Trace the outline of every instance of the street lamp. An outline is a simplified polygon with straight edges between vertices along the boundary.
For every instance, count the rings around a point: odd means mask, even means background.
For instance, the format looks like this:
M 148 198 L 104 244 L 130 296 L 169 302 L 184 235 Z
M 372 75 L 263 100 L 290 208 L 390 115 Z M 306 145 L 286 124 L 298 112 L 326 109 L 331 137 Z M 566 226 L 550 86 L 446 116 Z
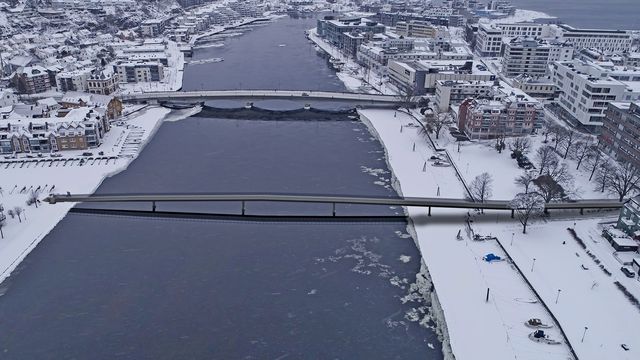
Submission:
M 556 298 L 555 303 L 557 304 L 558 302 L 561 290 L 562 289 L 558 289 L 557 297 Z
M 534 270 L 534 268 L 536 259 L 534 257 L 532 263 L 531 272 L 535 271 Z
M 512 246 L 513 245 L 514 235 L 516 233 L 512 233 L 512 236 L 510 246 Z
M 583 335 L 581 341 L 582 342 L 584 342 L 585 336 L 588 329 L 587 325 L 586 327 L 585 325 Z

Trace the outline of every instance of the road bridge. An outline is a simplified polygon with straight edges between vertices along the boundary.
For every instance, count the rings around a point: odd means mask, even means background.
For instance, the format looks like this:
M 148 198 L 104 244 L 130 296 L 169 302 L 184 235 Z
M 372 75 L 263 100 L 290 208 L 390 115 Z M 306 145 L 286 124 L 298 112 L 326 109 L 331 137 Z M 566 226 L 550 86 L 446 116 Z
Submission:
M 464 199 L 407 197 L 399 198 L 355 196 L 309 195 L 285 194 L 121 194 L 99 195 L 77 194 L 52 194 L 44 200 L 52 205 L 61 202 L 74 202 L 97 203 L 139 202 L 151 204 L 152 211 L 156 211 L 156 204 L 163 202 L 239 202 L 242 206 L 242 215 L 246 214 L 246 203 L 251 202 L 319 203 L 332 205 L 332 216 L 336 216 L 336 204 L 369 205 L 392 206 L 419 207 L 428 208 L 428 214 L 431 215 L 431 208 L 477 209 L 511 211 L 513 217 L 513 210 L 508 200 L 489 200 L 482 203 Z M 624 203 L 613 200 L 588 199 L 566 202 L 548 203 L 545 210 L 579 210 L 582 214 L 585 209 L 620 209 Z
M 303 90 L 202 90 L 204 91 L 158 92 L 146 92 L 121 95 L 120 99 L 125 102 L 144 103 L 154 102 L 158 103 L 165 102 L 177 102 L 192 103 L 201 102 L 209 100 L 239 100 L 248 101 L 271 100 L 302 100 L 306 102 L 316 101 L 331 102 L 343 102 L 358 105 L 372 105 L 403 106 L 408 102 L 400 96 L 388 95 L 366 94 L 343 92 L 309 91 Z

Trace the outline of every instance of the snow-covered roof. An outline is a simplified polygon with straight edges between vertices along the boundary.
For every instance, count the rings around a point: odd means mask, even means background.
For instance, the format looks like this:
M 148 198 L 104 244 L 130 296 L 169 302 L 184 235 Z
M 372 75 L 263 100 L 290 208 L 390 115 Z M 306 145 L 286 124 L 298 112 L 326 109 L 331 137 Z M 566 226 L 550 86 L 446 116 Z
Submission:
M 57 101 L 53 98 L 52 97 L 48 97 L 43 99 L 37 100 L 37 104 L 40 105 L 44 105 L 49 107 L 53 107 L 59 105 Z

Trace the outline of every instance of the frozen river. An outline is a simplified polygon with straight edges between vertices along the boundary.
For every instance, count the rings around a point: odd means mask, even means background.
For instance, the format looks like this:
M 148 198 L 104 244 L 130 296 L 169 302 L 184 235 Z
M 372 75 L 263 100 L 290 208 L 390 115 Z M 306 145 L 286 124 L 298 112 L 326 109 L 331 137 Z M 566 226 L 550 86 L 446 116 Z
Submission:
M 430 309 L 419 301 L 402 303 L 420 268 L 420 255 L 404 223 L 294 223 L 144 218 L 70 214 L 49 234 L 4 284 L 0 305 L 0 347 L 3 359 L 51 358 L 136 359 L 185 358 L 234 359 L 441 359 L 440 345 L 433 330 L 408 320 L 407 313 L 422 315 Z M 274 192 L 395 196 L 381 146 L 362 123 L 344 115 L 320 122 L 287 117 L 277 121 L 228 119 L 200 116 L 162 126 L 152 141 L 126 171 L 104 182 L 98 193 L 157 192 Z M 224 57 L 224 62 L 190 65 L 186 68 L 184 89 L 262 88 L 344 90 L 339 81 L 304 37 L 303 30 L 315 26 L 312 19 L 285 19 L 224 40 L 224 45 L 197 50 L 194 59 Z M 285 205 L 273 207 L 261 204 L 248 211 L 292 211 Z M 293 105 L 278 101 L 269 107 L 288 107 Z M 310 212 L 326 211 L 316 206 L 301 209 Z M 386 213 L 398 213 L 401 209 L 376 209 Z M 221 210 L 201 204 L 197 210 Z

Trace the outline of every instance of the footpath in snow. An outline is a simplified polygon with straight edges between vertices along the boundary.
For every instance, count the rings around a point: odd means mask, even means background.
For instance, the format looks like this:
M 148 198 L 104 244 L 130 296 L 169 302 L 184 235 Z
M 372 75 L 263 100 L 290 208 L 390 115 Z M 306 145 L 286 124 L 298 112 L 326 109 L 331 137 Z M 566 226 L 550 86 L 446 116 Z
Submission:
M 52 205 L 42 202 L 37 206 L 27 206 L 26 202 L 32 192 L 36 192 L 39 200 L 43 199 L 50 193 L 93 193 L 104 179 L 126 169 L 159 127 L 163 121 L 172 121 L 183 119 L 196 113 L 200 108 L 175 111 L 160 107 L 149 107 L 118 121 L 119 125 L 114 126 L 106 135 L 101 147 L 90 150 L 94 152 L 103 151 L 111 160 L 86 160 L 81 164 L 80 159 L 71 157 L 67 160 L 51 163 L 43 161 L 35 165 L 8 167 L 0 166 L 0 202 L 4 207 L 7 218 L 2 230 L 4 237 L 0 242 L 0 282 L 4 281 L 33 248 L 49 233 L 74 205 L 73 203 L 60 203 Z M 8 211 L 18 207 L 25 209 L 20 218 L 8 216 Z M 64 152 L 65 157 L 73 152 Z
M 549 345 L 534 342 L 527 337 L 534 330 L 524 325 L 529 318 L 540 318 L 544 323 L 553 324 L 553 320 L 512 265 L 505 261 L 489 263 L 481 259 L 488 253 L 505 256 L 495 241 L 472 241 L 465 227 L 466 210 L 434 209 L 431 217 L 427 216 L 425 209 L 408 207 L 408 213 L 416 240 L 427 268 L 424 274 L 432 279 L 446 325 L 443 336 L 446 349 L 448 344 L 456 359 L 477 359 L 485 355 L 493 359 L 566 359 L 571 357 L 567 344 Z M 429 142 L 420 132 L 420 128 L 414 118 L 405 113 L 386 110 L 364 110 L 360 112 L 363 120 L 378 137 L 385 147 L 389 166 L 399 184 L 399 191 L 404 196 L 462 198 L 466 194 L 452 167 L 435 167 L 428 159 L 434 152 Z M 552 338 L 563 341 L 557 326 L 546 331 Z M 462 241 L 455 238 L 459 230 L 462 235 Z M 488 287 L 490 291 L 489 301 L 485 301 Z

